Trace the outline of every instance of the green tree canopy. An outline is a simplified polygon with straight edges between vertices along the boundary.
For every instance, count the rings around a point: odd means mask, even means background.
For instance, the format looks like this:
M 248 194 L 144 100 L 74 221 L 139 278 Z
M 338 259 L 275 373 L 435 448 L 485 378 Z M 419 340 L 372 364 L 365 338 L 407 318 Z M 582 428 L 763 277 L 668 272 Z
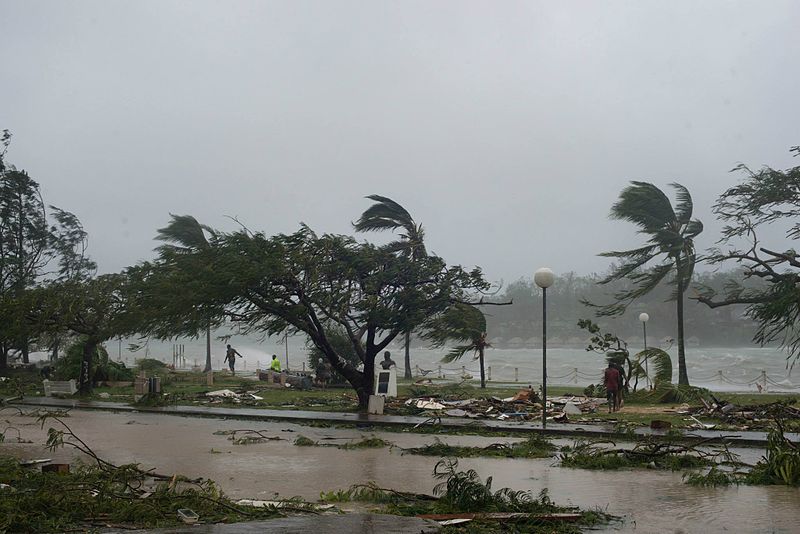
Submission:
M 305 225 L 293 234 L 270 236 L 245 230 L 212 235 L 208 249 L 162 256 L 159 260 L 132 268 L 129 273 L 137 282 L 137 307 L 148 312 L 140 314 L 142 333 L 161 338 L 185 335 L 194 336 L 210 321 L 212 326 L 219 326 L 230 320 L 237 321 L 244 333 L 256 332 L 271 335 L 302 332 L 324 353 L 333 368 L 348 380 L 358 394 L 361 405 L 365 407 L 373 386 L 375 357 L 399 335 L 421 325 L 445 311 L 456 302 L 467 301 L 471 293 L 489 288 L 478 268 L 468 273 L 459 267 L 448 267 L 440 257 L 428 256 L 415 260 L 346 236 L 326 234 L 320 237 Z M 338 354 L 328 335 L 331 328 L 342 328 L 363 365 L 359 369 Z
M 719 246 L 711 250 L 707 259 L 713 264 L 734 262 L 744 267 L 742 278 L 730 281 L 722 291 L 703 285 L 697 299 L 712 308 L 740 304 L 747 305 L 746 314 L 759 324 L 753 340 L 761 344 L 779 341 L 787 349 L 793 366 L 800 356 L 800 254 L 792 247 L 784 245 L 779 248 L 762 246 L 756 234 L 762 226 L 776 223 L 789 225 L 785 235 L 789 243 L 800 238 L 800 165 L 781 171 L 767 166 L 755 171 L 744 165 L 739 165 L 732 170 L 746 175 L 742 182 L 721 194 L 713 209 L 720 219 L 727 223 L 723 230 Z M 767 284 L 749 285 L 748 280 L 762 280 Z M 800 147 L 792 147 L 795 156 L 800 155 Z

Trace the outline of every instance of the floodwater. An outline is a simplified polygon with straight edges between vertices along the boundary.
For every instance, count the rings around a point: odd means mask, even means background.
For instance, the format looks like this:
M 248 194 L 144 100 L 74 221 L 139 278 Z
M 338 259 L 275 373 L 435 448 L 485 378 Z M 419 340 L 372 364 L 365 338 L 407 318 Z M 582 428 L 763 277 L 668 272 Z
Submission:
M 309 500 L 318 500 L 320 492 L 347 488 L 352 484 L 374 481 L 380 486 L 415 492 L 431 492 L 436 481 L 430 476 L 437 458 L 401 454 L 400 447 L 420 446 L 434 441 L 431 435 L 387 432 L 373 433 L 353 429 L 313 428 L 293 424 L 194 418 L 144 413 L 122 414 L 74 411 L 64 421 L 102 457 L 116 463 L 136 462 L 165 474 L 178 473 L 191 477 L 213 478 L 228 495 L 234 498 L 272 499 L 276 494 L 282 497 L 299 496 Z M 800 529 L 800 488 L 758 487 L 694 488 L 683 483 L 679 473 L 641 470 L 608 472 L 560 468 L 555 460 L 483 459 L 462 459 L 459 467 L 475 469 L 482 477 L 493 476 L 493 488 L 509 487 L 538 493 L 546 487 L 553 502 L 600 509 L 625 518 L 624 522 L 604 527 L 604 531 L 656 533 L 770 532 L 795 533 Z M 41 429 L 32 417 L 14 416 L 7 408 L 3 413 L 4 425 L 18 428 L 22 438 L 35 444 L 15 444 L 16 431 L 8 431 L 0 452 L 24 458 L 51 458 L 62 461 L 74 461 L 75 450 L 47 451 L 43 446 L 48 426 L 58 426 L 53 420 Z M 293 440 L 300 435 L 328 443 L 341 443 L 375 434 L 397 445 L 392 449 L 340 450 L 335 448 L 293 446 Z M 215 430 L 256 429 L 283 439 L 259 444 L 235 445 L 224 435 L 214 435 Z M 440 436 L 447 444 L 482 445 L 516 438 L 491 438 L 472 436 Z M 747 461 L 756 461 L 761 451 L 744 449 L 739 451 Z

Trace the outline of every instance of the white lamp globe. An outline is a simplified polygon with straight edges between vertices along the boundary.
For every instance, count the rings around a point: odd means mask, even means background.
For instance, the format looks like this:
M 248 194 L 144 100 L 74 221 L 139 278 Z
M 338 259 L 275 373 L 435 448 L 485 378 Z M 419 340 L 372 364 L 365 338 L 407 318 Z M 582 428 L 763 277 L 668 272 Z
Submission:
M 547 288 L 553 285 L 555 278 L 555 276 L 552 270 L 548 268 L 540 268 L 535 272 L 534 277 L 534 281 L 538 287 L 543 288 Z
M 643 312 L 644 313 L 640 313 L 639 318 L 640 321 L 644 323 L 645 323 L 649 320 L 649 316 L 648 314 Z

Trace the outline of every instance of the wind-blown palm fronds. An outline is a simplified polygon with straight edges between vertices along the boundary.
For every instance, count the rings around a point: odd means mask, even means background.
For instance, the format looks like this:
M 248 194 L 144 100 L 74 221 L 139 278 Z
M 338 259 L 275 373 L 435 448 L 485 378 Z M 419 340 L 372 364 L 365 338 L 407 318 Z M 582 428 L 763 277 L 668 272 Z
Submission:
M 443 362 L 448 363 L 459 359 L 469 352 L 473 352 L 480 361 L 481 375 L 481 387 L 485 389 L 485 380 L 484 361 L 485 349 L 491 345 L 487 342 L 486 319 L 483 313 L 477 307 L 467 304 L 457 303 L 440 316 L 435 318 L 428 323 L 423 337 L 431 342 L 434 347 L 442 347 L 451 342 L 458 343 L 442 358 Z
M 357 232 L 396 230 L 401 230 L 400 239 L 384 246 L 389 251 L 417 260 L 426 256 L 427 252 L 424 243 L 424 228 L 420 225 L 416 224 L 409 212 L 393 199 L 375 194 L 365 197 L 376 202 L 376 203 L 369 207 L 353 225 Z M 410 340 L 411 332 L 406 332 L 404 337 L 405 345 L 405 378 L 412 378 L 410 358 Z
M 677 302 L 679 374 L 679 384 L 688 385 L 688 377 L 685 360 L 683 306 L 683 294 L 690 284 L 697 258 L 693 239 L 703 231 L 703 224 L 698 220 L 692 219 L 693 207 L 691 196 L 685 187 L 676 183 L 670 184 L 676 191 L 676 203 L 674 209 L 667 196 L 655 185 L 645 182 L 634 181 L 621 192 L 619 199 L 612 207 L 610 218 L 633 222 L 639 229 L 639 233 L 650 236 L 644 246 L 629 250 L 604 252 L 600 256 L 618 258 L 621 262 L 613 267 L 610 274 L 598 282 L 603 284 L 622 279 L 633 281 L 633 286 L 614 294 L 615 303 L 600 306 L 584 301 L 588 305 L 598 308 L 597 315 L 604 316 L 622 314 L 631 302 L 649 292 L 665 280 L 674 287 L 672 298 Z M 648 264 L 659 258 L 660 262 L 648 268 Z
M 165 242 L 156 249 L 163 255 L 171 253 L 188 254 L 208 249 L 209 243 L 206 232 L 212 237 L 216 235 L 214 230 L 208 226 L 200 223 L 192 215 L 178 215 L 170 214 L 172 219 L 168 225 L 158 230 L 156 239 Z M 212 371 L 211 354 L 211 338 L 210 325 L 206 329 L 206 362 L 204 372 Z

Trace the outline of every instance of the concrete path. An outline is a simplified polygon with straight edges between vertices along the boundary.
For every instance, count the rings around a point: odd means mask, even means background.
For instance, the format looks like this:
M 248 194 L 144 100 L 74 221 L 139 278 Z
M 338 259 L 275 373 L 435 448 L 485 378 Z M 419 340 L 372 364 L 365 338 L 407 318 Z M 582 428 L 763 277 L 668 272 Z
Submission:
M 476 429 L 518 433 L 542 432 L 554 436 L 569 436 L 624 439 L 625 435 L 614 431 L 613 424 L 570 424 L 550 423 L 544 431 L 540 422 L 521 422 L 447 417 L 435 418 L 416 416 L 373 415 L 357 413 L 265 409 L 175 405 L 154 407 L 140 407 L 119 403 L 100 401 L 91 401 L 46 397 L 27 397 L 12 404 L 65 409 L 100 410 L 135 413 L 141 412 L 200 417 L 227 418 L 264 421 L 319 422 L 353 424 L 363 428 L 374 425 L 386 426 L 410 427 L 437 424 L 440 428 L 456 430 Z M 702 439 L 726 436 L 731 444 L 747 446 L 766 446 L 767 436 L 766 432 L 697 430 L 687 430 L 686 435 Z M 664 435 L 664 431 L 655 431 L 648 428 L 637 428 L 634 433 L 641 436 L 652 435 Z M 800 441 L 800 433 L 787 433 L 786 437 L 794 441 Z

